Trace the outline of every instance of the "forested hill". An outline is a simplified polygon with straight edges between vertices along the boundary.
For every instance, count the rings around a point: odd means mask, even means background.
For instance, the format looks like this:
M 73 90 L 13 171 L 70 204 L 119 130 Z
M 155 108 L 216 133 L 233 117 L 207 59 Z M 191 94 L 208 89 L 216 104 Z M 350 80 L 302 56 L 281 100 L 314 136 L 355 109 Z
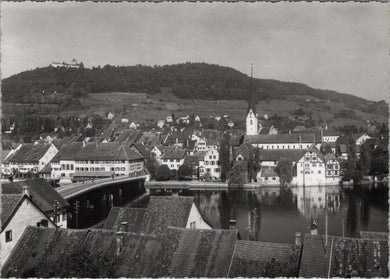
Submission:
M 175 96 L 186 99 L 190 98 L 199 99 L 247 99 L 250 82 L 250 77 L 232 68 L 202 63 L 187 63 L 183 64 L 160 66 L 144 66 L 140 65 L 121 67 L 107 65 L 103 67 L 73 69 L 46 67 L 23 72 L 12 76 L 3 80 L 2 87 L 3 102 L 20 103 L 31 103 L 30 95 L 40 93 L 49 94 L 53 92 L 68 94 L 75 98 L 88 93 L 117 92 L 141 92 L 152 94 L 159 92 L 162 87 L 170 87 Z M 385 102 L 374 103 L 352 95 L 338 93 L 334 91 L 314 89 L 304 84 L 261 79 L 254 79 L 253 89 L 259 100 L 270 99 L 287 99 L 294 96 L 310 96 L 326 100 L 341 102 L 355 108 L 362 108 L 378 112 L 378 106 L 387 110 L 387 106 Z

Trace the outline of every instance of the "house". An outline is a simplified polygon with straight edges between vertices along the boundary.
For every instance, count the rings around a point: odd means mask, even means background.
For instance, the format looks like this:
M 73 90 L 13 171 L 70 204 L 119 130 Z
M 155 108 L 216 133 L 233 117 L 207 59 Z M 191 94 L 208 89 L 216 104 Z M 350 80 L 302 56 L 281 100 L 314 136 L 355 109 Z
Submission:
M 227 123 L 228 127 L 233 128 L 235 124 L 234 123 L 232 120 L 229 120 Z
M 156 125 L 161 129 L 163 128 L 165 124 L 165 120 L 158 120 Z
M 195 122 L 200 122 L 201 119 L 200 118 L 197 114 L 194 119 Z
M 1 186 L 3 195 L 21 195 L 26 192 L 27 188 L 31 199 L 40 209 L 47 216 L 55 223 L 58 227 L 67 228 L 67 214 L 69 203 L 65 200 L 62 197 L 50 184 L 43 179 L 32 179 L 23 181 L 7 183 L 3 183 Z
M 82 63 L 79 63 L 75 60 L 77 59 L 72 59 L 71 63 L 61 62 L 63 63 L 57 62 L 53 62 L 49 65 L 52 67 L 57 68 L 80 68 L 82 65 Z
M 129 130 L 130 129 L 136 130 L 138 126 L 136 123 L 132 122 L 131 122 L 129 126 Z
M 21 194 L 5 194 L 1 195 L 1 231 L 0 235 L 1 241 L 1 267 L 6 262 L 11 252 L 22 235 L 27 226 L 57 227 L 52 221 L 31 198 L 28 187 L 26 185 Z
M 76 180 L 80 180 L 100 178 L 116 176 L 132 176 L 139 175 L 144 172 L 144 156 L 131 149 L 129 145 L 123 144 L 117 142 L 101 143 L 96 143 L 76 142 L 62 147 L 51 163 L 52 173 L 52 179 L 60 179 L 60 183 L 69 183 Z
M 271 126 L 268 133 L 270 135 L 274 135 L 278 134 L 278 130 L 272 125 Z
M 332 130 L 324 129 L 326 130 L 321 129 L 321 137 L 323 142 L 328 143 L 335 143 L 339 137 L 339 134 L 336 132 Z
M 186 139 L 188 140 L 184 141 L 183 146 L 183 147 L 186 151 L 186 155 L 194 155 L 194 154 L 196 151 L 196 141 Z
M 363 144 L 367 139 L 371 139 L 370 135 L 369 137 L 365 132 L 364 134 L 360 135 L 361 134 L 353 135 L 353 137 L 355 140 L 357 146 L 359 146 Z
M 326 155 L 325 156 L 325 172 L 326 180 L 327 184 L 333 183 L 334 185 L 338 184 L 341 178 L 340 173 L 340 164 L 338 160 L 334 154 L 328 154 Z
M 109 112 L 107 116 L 108 121 L 109 120 L 112 120 L 113 119 L 115 114 L 111 112 Z
M 388 237 L 385 239 L 356 238 L 316 235 L 306 234 L 305 237 L 299 273 L 299 277 L 304 277 L 308 278 L 315 277 L 330 278 L 337 277 L 342 278 L 355 277 L 366 278 L 377 277 L 388 278 L 389 274 L 388 265 L 389 250 L 388 245 Z
M 258 135 L 246 135 L 243 142 L 252 144 L 255 147 L 262 149 L 281 149 L 285 150 L 292 149 L 307 149 L 313 144 L 315 144 L 317 148 L 321 148 L 321 139 L 314 134 L 278 134 L 274 135 L 266 134 L 262 134 Z
M 167 124 L 168 123 L 172 123 L 173 121 L 173 120 L 172 116 L 167 116 L 166 119 Z
M 127 224 L 124 230 L 127 232 L 141 233 L 158 234 L 166 233 L 170 226 L 179 228 L 198 229 L 211 229 L 211 227 L 204 219 L 195 203 L 193 197 L 171 196 L 151 196 L 148 204 L 146 208 L 137 208 L 113 207 L 110 212 L 104 223 L 104 229 L 113 230 L 118 230 L 119 226 L 125 221 Z
M 217 148 L 213 147 L 204 152 L 203 156 L 200 157 L 199 162 L 199 172 L 200 178 L 202 178 L 208 180 L 220 180 L 221 170 L 219 158 L 219 152 Z
M 150 154 L 154 156 L 157 161 L 159 161 L 160 160 L 164 150 L 164 146 L 162 145 L 157 145 L 155 146 L 151 149 Z
M 163 154 L 162 154 L 160 159 L 156 161 L 161 165 L 167 165 L 173 174 L 176 174 L 177 171 L 182 164 L 183 164 L 186 153 L 184 149 L 176 147 L 167 147 L 163 149 Z
M 313 145 L 309 149 L 305 150 L 304 154 L 298 161 L 296 165 L 296 177 L 294 177 L 291 183 L 292 184 L 300 186 L 309 185 L 322 185 L 326 184 L 325 173 L 325 159 L 322 153 Z
M 122 118 L 121 121 L 121 123 L 128 123 L 129 122 L 128 118 Z
M 6 175 L 14 176 L 15 179 L 24 179 L 29 177 L 33 175 L 38 176 L 39 171 L 41 171 L 52 159 L 56 155 L 58 151 L 54 144 L 37 143 L 33 143 L 23 144 L 10 156 L 4 161 L 4 169 Z

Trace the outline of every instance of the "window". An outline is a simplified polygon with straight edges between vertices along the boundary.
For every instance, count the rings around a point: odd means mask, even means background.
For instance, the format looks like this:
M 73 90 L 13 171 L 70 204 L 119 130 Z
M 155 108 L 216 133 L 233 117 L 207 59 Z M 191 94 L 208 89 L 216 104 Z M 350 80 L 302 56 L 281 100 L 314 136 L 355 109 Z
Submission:
M 321 170 L 318 170 L 318 174 L 321 174 Z
M 196 222 L 191 222 L 190 225 L 190 229 L 196 229 Z
M 312 163 L 312 166 L 315 167 L 316 167 L 316 163 Z
M 121 171 L 125 171 L 125 168 L 123 167 L 122 166 Z
M 180 160 L 178 159 L 176 159 L 176 162 L 180 162 Z
M 8 230 L 10 231 L 6 231 L 5 238 L 6 242 L 8 242 L 12 241 L 12 230 Z

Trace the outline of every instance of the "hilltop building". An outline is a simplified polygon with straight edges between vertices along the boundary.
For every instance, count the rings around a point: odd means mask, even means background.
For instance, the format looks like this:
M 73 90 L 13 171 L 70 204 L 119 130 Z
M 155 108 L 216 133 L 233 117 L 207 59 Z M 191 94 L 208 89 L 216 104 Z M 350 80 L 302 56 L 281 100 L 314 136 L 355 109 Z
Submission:
M 82 63 L 78 63 L 76 59 L 72 59 L 71 63 L 61 62 L 63 63 L 57 62 L 53 62 L 49 65 L 52 67 L 57 68 L 80 68 L 82 67 Z

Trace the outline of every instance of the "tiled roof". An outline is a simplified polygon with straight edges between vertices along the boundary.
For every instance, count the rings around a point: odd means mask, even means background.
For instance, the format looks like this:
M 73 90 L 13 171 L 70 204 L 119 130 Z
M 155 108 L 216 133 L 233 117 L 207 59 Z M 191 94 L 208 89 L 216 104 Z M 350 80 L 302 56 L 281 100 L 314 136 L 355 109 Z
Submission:
M 22 194 L 2 194 L 1 197 L 1 221 L 2 227 L 9 218 L 14 210 L 21 199 L 22 198 Z
M 122 130 L 115 140 L 115 142 L 120 143 L 132 144 L 133 143 L 138 142 L 138 140 L 142 137 L 142 133 L 138 131 L 136 131 L 129 129 L 125 129 L 127 130 Z
M 39 278 L 50 277 L 60 277 L 64 278 L 73 277 L 106 278 L 129 277 L 169 277 L 169 268 L 173 254 L 176 249 L 178 241 L 174 236 L 168 237 L 129 233 L 123 233 L 119 243 L 123 243 L 122 247 L 118 252 L 117 247 L 118 241 L 116 231 L 106 230 L 80 230 L 60 229 L 38 228 L 29 226 L 16 245 L 8 260 L 2 269 L 2 277 L 35 277 Z
M 302 133 L 304 134 L 287 134 L 265 135 L 246 135 L 244 141 L 244 142 L 248 143 L 252 143 L 265 144 L 270 143 L 270 144 L 274 143 L 278 144 L 279 143 L 294 143 L 298 144 L 299 142 L 299 135 L 301 138 L 301 142 L 304 143 L 313 143 L 314 135 L 315 134 L 308 134 Z M 317 136 L 316 139 L 316 143 L 321 142 L 321 141 Z
M 339 136 L 339 133 L 333 130 L 324 129 L 322 133 L 324 137 L 325 136 Z
M 110 177 L 114 175 L 116 173 L 113 171 L 76 171 L 73 176 L 74 177 Z
M 51 168 L 51 164 L 49 163 L 38 173 L 49 173 L 50 174 L 52 169 Z
M 173 256 L 172 263 L 170 269 L 170 275 L 177 278 L 192 277 L 227 277 L 230 263 L 233 255 L 234 245 L 238 237 L 238 230 L 197 230 L 174 228 L 170 228 L 169 235 L 179 235 L 179 242 L 176 250 Z
M 302 277 L 361 277 L 365 278 L 374 277 L 384 277 L 389 277 L 388 264 L 389 249 L 387 240 L 335 237 L 329 237 L 327 246 L 325 236 L 317 235 L 311 235 L 307 234 L 304 239 L 304 243 L 299 274 Z
M 164 197 L 156 196 L 151 196 L 149 202 L 147 206 L 147 210 L 145 214 L 143 226 L 142 230 L 146 233 L 163 233 L 167 231 L 168 226 L 178 227 L 182 228 L 186 227 L 191 208 L 194 201 L 193 197 L 163 196 Z
M 84 143 L 76 142 L 69 145 L 63 146 L 52 161 L 65 160 L 134 160 L 141 159 L 144 157 L 142 155 L 133 150 L 131 150 L 129 146 L 114 142 L 104 143 Z
M 109 214 L 106 219 L 104 223 L 104 229 L 114 230 L 118 230 L 118 226 L 119 226 L 121 222 L 128 222 L 127 226 L 126 231 L 136 233 L 141 232 L 142 224 L 144 220 L 144 216 L 146 212 L 146 208 L 138 208 L 116 207 L 112 207 Z
M 325 155 L 325 162 L 326 162 L 330 160 L 337 160 L 336 156 L 334 155 L 336 154 L 330 153 L 329 153 Z
M 243 144 L 239 145 L 241 146 L 235 147 L 233 149 L 233 155 L 235 159 L 240 153 L 245 159 L 248 159 L 250 155 L 251 152 L 253 152 L 253 148 L 252 145 L 243 143 Z
M 143 144 L 139 143 L 134 143 L 129 147 L 132 149 L 134 148 L 135 150 L 134 151 L 138 152 L 140 154 L 144 157 L 147 157 L 149 153 L 149 152 L 145 147 Z
M 264 242 L 241 240 L 237 240 L 231 267 L 228 277 L 235 277 L 298 277 L 299 262 L 301 251 L 301 246 L 287 244 Z
M 206 129 L 205 128 L 202 132 L 202 136 L 205 137 L 207 145 L 216 145 L 220 144 L 222 137 L 222 132 L 218 130 Z
M 284 158 L 289 160 L 293 162 L 297 162 L 308 151 L 306 150 L 266 150 L 260 149 L 259 152 L 260 157 L 260 161 L 278 161 Z
M 164 148 L 163 154 L 162 157 L 164 159 L 183 159 L 185 155 L 186 151 L 185 150 L 180 148 L 173 147 L 171 148 Z
M 195 149 L 196 141 L 194 140 L 195 141 L 189 140 L 187 140 L 183 142 L 183 148 L 187 150 L 192 151 Z
M 35 179 L 31 180 L 14 182 L 2 184 L 2 194 L 22 194 L 24 185 L 29 187 L 30 197 L 39 208 L 44 212 L 49 212 L 54 210 L 54 205 L 57 200 L 60 203 L 61 207 L 68 207 L 69 205 L 67 201 L 63 199 L 61 195 L 47 182 L 43 179 Z
M 42 158 L 49 148 L 50 148 L 51 144 L 37 143 L 38 144 L 31 143 L 27 143 L 29 144 L 24 144 L 12 155 L 6 160 L 7 163 L 11 162 L 18 163 L 38 163 L 41 158 Z
M 187 155 L 184 160 L 184 161 L 183 165 L 194 166 L 198 166 L 199 164 L 199 155 Z

